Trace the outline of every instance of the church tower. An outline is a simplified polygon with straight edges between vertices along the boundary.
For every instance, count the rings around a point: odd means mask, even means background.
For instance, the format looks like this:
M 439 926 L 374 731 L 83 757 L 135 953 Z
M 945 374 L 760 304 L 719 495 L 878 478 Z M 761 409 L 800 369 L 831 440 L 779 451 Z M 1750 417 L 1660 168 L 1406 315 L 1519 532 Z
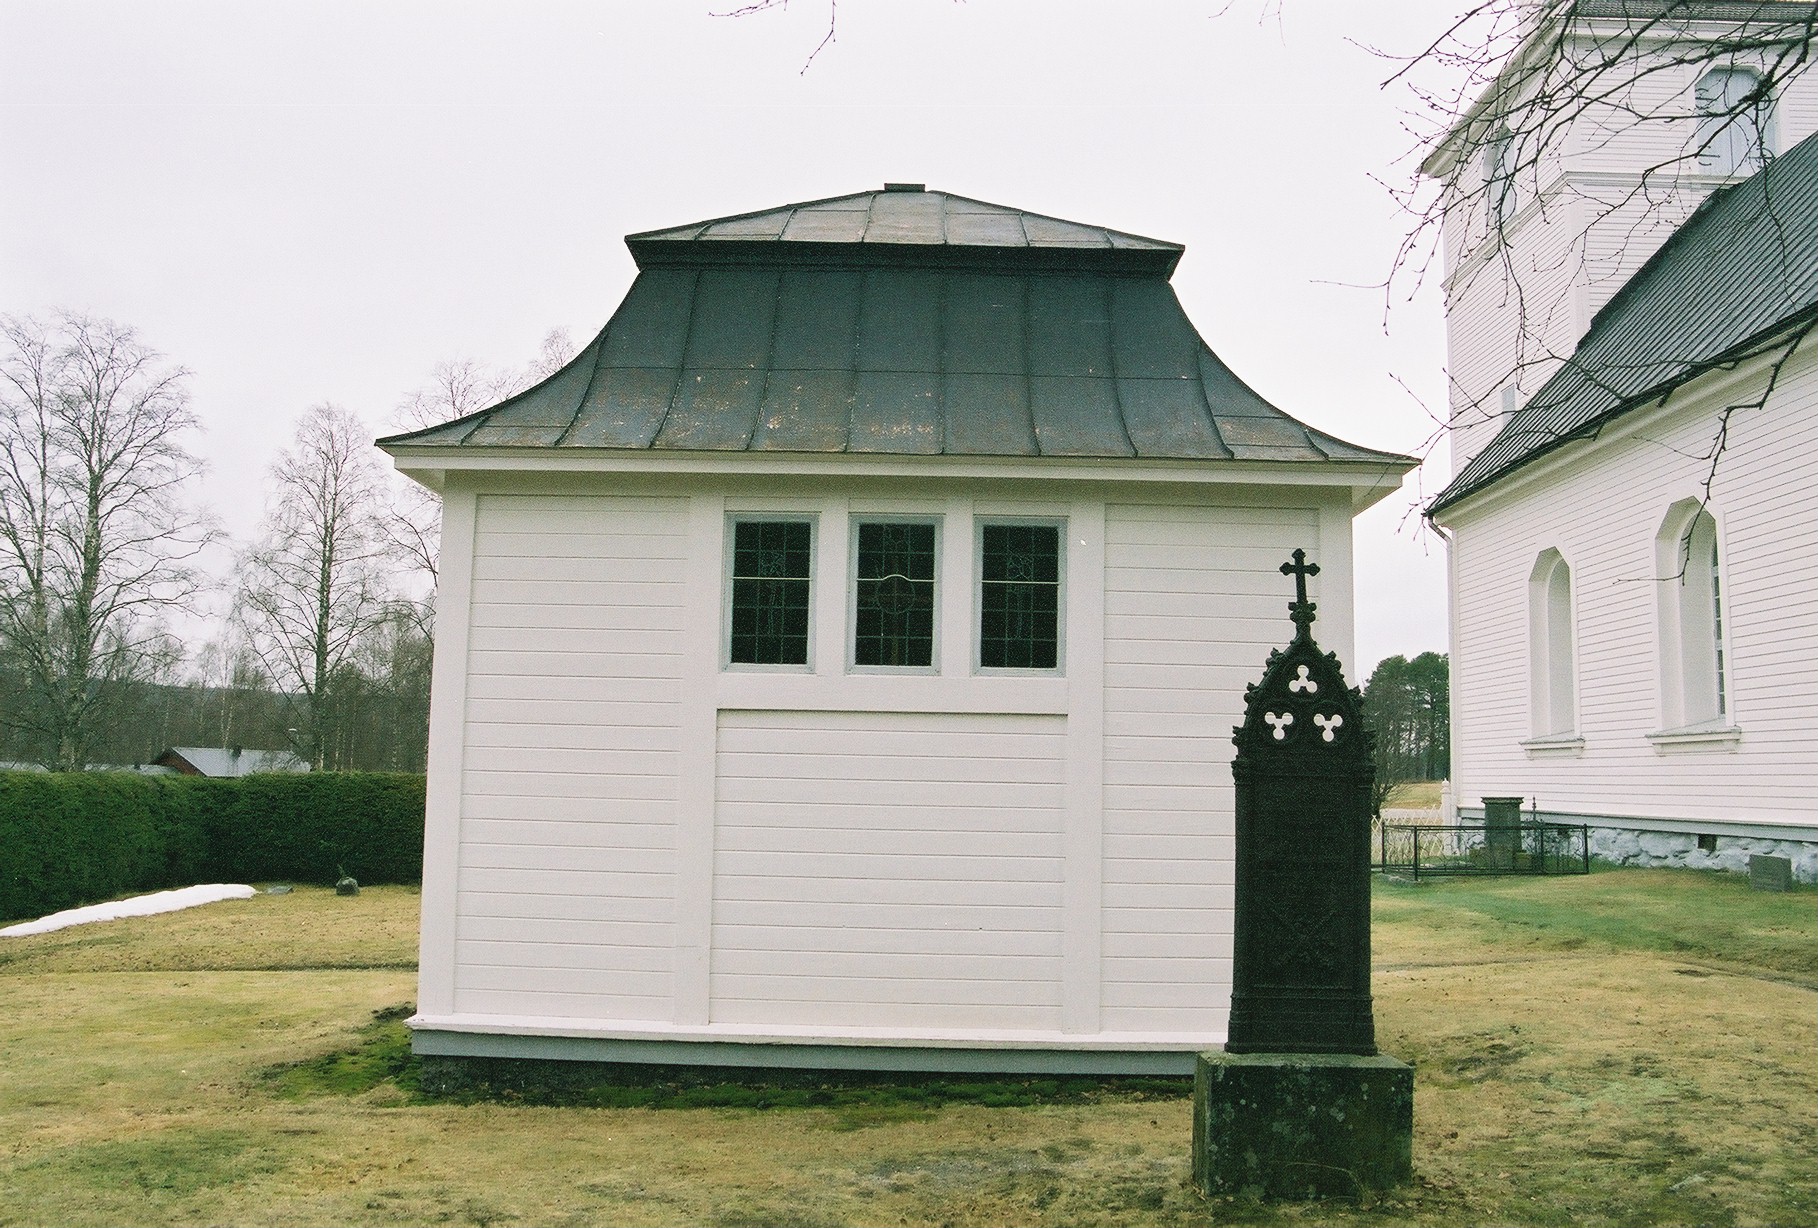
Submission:
M 1550 0 L 1533 5 L 1521 43 L 1482 96 L 1422 165 L 1423 173 L 1442 182 L 1452 468 L 1456 475 L 1569 357 L 1599 311 L 1713 190 L 1753 174 L 1767 160 L 1818 128 L 1818 74 L 1791 71 L 1818 20 L 1813 3 L 1776 0 Z

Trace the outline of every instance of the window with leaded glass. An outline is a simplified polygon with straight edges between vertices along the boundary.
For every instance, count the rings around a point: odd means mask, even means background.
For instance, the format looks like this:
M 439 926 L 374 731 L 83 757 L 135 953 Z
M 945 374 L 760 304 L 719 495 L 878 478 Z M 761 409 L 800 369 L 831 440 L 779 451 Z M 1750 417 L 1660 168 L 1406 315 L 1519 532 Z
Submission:
M 731 593 L 730 661 L 739 664 L 770 664 L 797 665 L 807 664 L 812 526 L 809 522 L 742 520 L 734 524 Z
M 857 530 L 854 663 L 860 666 L 926 667 L 932 664 L 935 599 L 936 532 L 933 524 L 899 523 L 860 523 Z
M 979 665 L 984 668 L 1054 669 L 1058 664 L 1060 580 L 1060 529 L 1055 525 L 986 524 L 981 527 Z

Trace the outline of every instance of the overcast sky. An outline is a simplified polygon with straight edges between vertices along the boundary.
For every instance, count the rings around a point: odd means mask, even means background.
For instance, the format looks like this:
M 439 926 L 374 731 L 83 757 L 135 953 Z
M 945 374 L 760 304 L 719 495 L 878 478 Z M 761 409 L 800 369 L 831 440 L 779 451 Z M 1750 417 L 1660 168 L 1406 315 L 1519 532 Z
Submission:
M 1295 417 L 1361 445 L 1407 451 L 1423 447 L 1445 402 L 1443 332 L 1436 283 L 1389 305 L 1380 289 L 1406 226 L 1382 185 L 1408 178 L 1407 95 L 1377 88 L 1392 68 L 1358 44 L 1416 51 L 1442 29 L 1457 0 L 840 0 L 836 38 L 801 72 L 828 25 L 828 0 L 739 17 L 717 16 L 711 0 L 573 0 L 567 3 L 0 2 L 0 313 L 75 308 L 135 325 L 144 341 L 187 367 L 210 470 L 203 494 L 233 536 L 249 536 L 263 500 L 262 475 L 308 405 L 333 400 L 387 430 L 400 400 L 443 359 L 523 365 L 557 326 L 582 344 L 605 324 L 634 275 L 624 234 L 904 181 L 1186 244 L 1174 285 L 1202 336 L 1245 381 Z M 1422 476 L 1357 523 L 1358 664 L 1445 647 L 1444 547 L 1409 516 L 1421 480 L 1429 497 L 1445 482 L 1444 446 Z

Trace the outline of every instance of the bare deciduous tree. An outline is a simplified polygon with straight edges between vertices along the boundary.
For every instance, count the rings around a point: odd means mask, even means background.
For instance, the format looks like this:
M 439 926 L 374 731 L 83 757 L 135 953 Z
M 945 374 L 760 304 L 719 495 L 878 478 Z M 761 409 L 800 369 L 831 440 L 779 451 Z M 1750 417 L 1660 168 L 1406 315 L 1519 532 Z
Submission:
M 282 452 L 270 471 L 274 491 L 258 538 L 239 561 L 237 613 L 249 642 L 274 685 L 292 699 L 296 721 L 291 740 L 297 753 L 317 769 L 326 766 L 333 718 L 329 686 L 366 634 L 386 620 L 392 591 L 388 566 L 396 554 L 390 532 L 384 475 L 377 465 L 366 426 L 347 410 L 323 403 L 305 412 L 291 447 Z
M 58 771 L 84 768 L 123 694 L 172 662 L 160 617 L 195 593 L 198 578 L 189 563 L 213 535 L 206 519 L 185 503 L 185 487 L 202 469 L 184 441 L 197 426 L 184 384 L 187 373 L 139 341 L 131 327 L 66 311 L 48 320 L 17 316 L 0 319 L 0 591 L 0 637 L 16 692 L 0 703 L 0 717 L 39 762 Z
M 556 327 L 545 334 L 536 356 L 522 368 L 514 370 L 494 368 L 472 360 L 446 361 L 435 365 L 427 382 L 403 398 L 394 418 L 405 429 L 435 426 L 483 410 L 554 375 L 574 356 L 576 349 L 568 331 Z M 435 579 L 440 526 L 440 499 L 414 482 L 405 482 L 396 497 L 391 532 L 407 564 L 427 577 L 432 587 Z M 430 625 L 430 604 L 417 601 L 418 628 L 427 635 Z
M 1818 4 L 1800 0 L 1474 0 L 1424 48 L 1410 55 L 1376 52 L 1398 65 L 1384 86 L 1406 86 L 1414 103 L 1409 124 L 1424 158 L 1398 195 L 1413 218 L 1389 283 L 1413 289 L 1432 271 L 1446 221 L 1453 227 L 1454 246 L 1492 255 L 1450 272 L 1466 287 L 1492 277 L 1513 317 L 1510 375 L 1529 391 L 1571 357 L 1576 332 L 1559 339 L 1548 336 L 1556 303 L 1531 300 L 1519 261 L 1593 261 L 1582 235 L 1600 226 L 1614 233 L 1602 245 L 1621 254 L 1602 273 L 1614 286 L 1671 233 L 1714 185 L 1750 169 L 1774 149 L 1775 101 L 1813 64 Z M 1569 251 L 1537 254 L 1510 240 L 1509 229 L 1532 217 L 1566 213 L 1575 206 L 1584 224 Z M 1580 150 L 1616 146 L 1646 151 L 1639 165 L 1569 183 L 1559 177 L 1560 159 L 1574 142 Z M 1451 423 L 1494 426 L 1510 412 L 1496 389 L 1454 387 Z M 1782 360 L 1803 340 L 1804 332 L 1779 341 Z M 1714 475 L 1725 442 L 1718 431 L 1709 458 Z

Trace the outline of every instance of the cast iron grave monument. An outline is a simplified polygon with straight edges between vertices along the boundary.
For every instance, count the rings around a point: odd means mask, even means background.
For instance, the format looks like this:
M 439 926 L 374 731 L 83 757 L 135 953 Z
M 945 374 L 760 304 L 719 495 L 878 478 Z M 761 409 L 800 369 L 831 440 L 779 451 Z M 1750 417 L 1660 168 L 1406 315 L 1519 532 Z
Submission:
M 1271 652 L 1261 680 L 1247 688 L 1245 722 L 1235 730 L 1236 842 L 1233 1000 L 1225 1050 L 1202 1054 L 1197 1062 L 1193 1149 L 1195 1181 L 1207 1193 L 1259 1192 L 1266 1195 L 1347 1194 L 1395 1185 L 1411 1176 L 1412 1069 L 1376 1051 L 1370 992 L 1369 865 L 1370 788 L 1375 769 L 1358 693 L 1347 686 L 1337 656 L 1321 650 L 1310 632 L 1317 607 L 1306 598 L 1306 578 L 1319 572 L 1298 548 L 1281 572 L 1296 579 L 1296 600 L 1288 607 L 1297 632 L 1288 647 Z

